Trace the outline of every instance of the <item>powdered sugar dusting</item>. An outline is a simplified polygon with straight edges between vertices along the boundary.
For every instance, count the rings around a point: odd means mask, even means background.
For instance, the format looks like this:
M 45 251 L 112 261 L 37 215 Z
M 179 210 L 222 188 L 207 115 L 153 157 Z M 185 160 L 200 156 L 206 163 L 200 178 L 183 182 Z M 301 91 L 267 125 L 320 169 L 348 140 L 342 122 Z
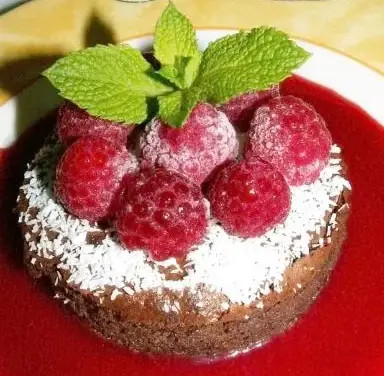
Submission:
M 70 274 L 68 282 L 81 289 L 90 290 L 97 296 L 108 288 L 113 288 L 111 300 L 122 294 L 130 295 L 143 290 L 160 291 L 164 288 L 182 292 L 186 289 L 197 292 L 202 283 L 210 290 L 224 294 L 230 302 L 248 304 L 258 299 L 261 294 L 267 294 L 272 287 L 276 290 L 280 290 L 284 271 L 295 259 L 309 253 L 310 231 L 315 231 L 320 226 L 325 226 L 320 222 L 327 210 L 331 213 L 339 195 L 349 184 L 341 175 L 341 159 L 335 156 L 313 184 L 291 188 L 292 196 L 292 209 L 286 221 L 261 237 L 250 239 L 243 239 L 227 234 L 215 220 L 211 219 L 204 242 L 191 250 L 184 266 L 188 273 L 182 280 L 166 280 L 160 269 L 177 263 L 174 258 L 163 262 L 153 262 L 143 251 L 129 251 L 121 245 L 112 232 L 108 232 L 101 244 L 97 245 L 88 244 L 86 238 L 88 232 L 99 231 L 97 227 L 84 220 L 69 216 L 53 196 L 51 184 L 60 145 L 53 143 L 42 148 L 25 174 L 28 183 L 20 187 L 29 202 L 29 206 L 39 209 L 35 217 L 28 213 L 20 213 L 19 221 L 28 224 L 31 233 L 40 231 L 40 241 L 34 240 L 28 231 L 24 236 L 30 247 L 31 262 L 36 262 L 36 257 L 59 259 L 58 271 L 65 270 Z M 336 225 L 336 216 L 332 216 L 330 222 L 332 232 Z M 49 237 L 48 231 L 53 231 L 58 234 L 55 239 Z M 338 154 L 339 150 L 335 145 L 331 151 Z
M 145 161 L 152 166 L 161 166 L 178 172 L 188 177 L 193 181 L 199 184 L 211 173 L 214 168 L 229 159 L 233 159 L 237 156 L 238 150 L 238 142 L 236 136 L 236 132 L 224 113 L 218 111 L 208 104 L 200 104 L 195 107 L 184 127 L 182 132 L 178 129 L 172 129 L 156 118 L 147 125 L 143 136 L 140 141 L 140 145 Z
M 246 153 L 247 157 L 260 157 L 276 166 L 285 177 L 288 183 L 295 186 L 315 181 L 319 176 L 320 171 L 327 165 L 329 158 L 329 152 L 332 140 L 324 120 L 311 105 L 298 98 L 291 96 L 282 96 L 271 100 L 256 111 L 251 123 Z

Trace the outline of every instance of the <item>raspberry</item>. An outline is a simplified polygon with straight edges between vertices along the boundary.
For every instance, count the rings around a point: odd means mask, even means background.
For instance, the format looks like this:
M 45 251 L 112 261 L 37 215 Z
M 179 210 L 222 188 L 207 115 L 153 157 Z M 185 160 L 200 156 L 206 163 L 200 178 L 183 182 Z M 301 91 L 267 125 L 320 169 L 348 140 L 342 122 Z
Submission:
M 279 93 L 279 86 L 274 86 L 268 90 L 262 91 L 256 91 L 243 94 L 234 97 L 225 103 L 221 105 L 218 109 L 226 114 L 230 122 L 241 132 L 247 132 L 249 128 L 255 110 L 263 104 L 269 99 L 278 95 Z
M 209 194 L 211 201 L 211 207 L 213 215 L 219 220 L 226 231 L 231 234 L 243 237 L 255 237 L 261 235 L 279 223 L 285 220 L 289 212 L 291 199 L 289 188 L 283 176 L 277 169 L 267 162 L 260 160 L 248 161 L 244 160 L 239 162 L 234 162 L 219 172 L 212 184 Z
M 57 132 L 59 138 L 64 144 L 69 145 L 78 138 L 86 136 L 103 137 L 117 144 L 126 145 L 128 136 L 134 130 L 134 125 L 124 125 L 120 123 L 110 121 L 92 116 L 82 109 L 70 102 L 64 102 L 59 109 L 58 115 Z
M 217 166 L 229 159 L 233 159 L 237 156 L 238 150 L 238 143 L 235 130 L 225 115 L 217 110 L 212 105 L 199 103 L 192 111 L 183 128 L 179 129 L 175 129 L 168 126 L 159 119 L 155 119 L 147 125 L 145 132 L 140 141 L 140 145 L 146 165 L 152 167 L 163 167 L 181 173 L 197 184 L 201 184 L 213 170 Z
M 55 191 L 56 195 L 66 209 L 71 213 L 81 218 L 91 221 L 97 221 L 106 219 L 111 216 L 111 207 L 116 196 L 118 195 L 121 184 L 121 180 L 126 173 L 135 171 L 138 167 L 138 163 L 135 156 L 129 153 L 124 146 L 117 146 L 104 138 L 84 137 L 76 141 L 68 147 L 58 164 L 56 171 Z
M 189 181 L 180 174 L 161 168 L 144 170 L 129 179 L 126 183 L 121 202 L 121 210 L 117 213 L 115 224 L 120 239 L 127 248 L 148 250 L 154 260 L 162 260 L 172 257 L 177 257 L 185 255 L 191 246 L 201 241 L 205 233 L 207 225 L 207 217 L 203 197 L 199 187 Z
M 251 123 L 248 142 L 246 148 L 246 158 L 252 158 L 258 156 L 276 166 L 286 178 L 288 184 L 296 186 L 313 182 L 319 177 L 321 171 L 327 164 L 329 159 L 332 140 L 323 118 L 316 112 L 314 108 L 302 100 L 293 96 L 286 96 L 272 99 L 256 111 Z

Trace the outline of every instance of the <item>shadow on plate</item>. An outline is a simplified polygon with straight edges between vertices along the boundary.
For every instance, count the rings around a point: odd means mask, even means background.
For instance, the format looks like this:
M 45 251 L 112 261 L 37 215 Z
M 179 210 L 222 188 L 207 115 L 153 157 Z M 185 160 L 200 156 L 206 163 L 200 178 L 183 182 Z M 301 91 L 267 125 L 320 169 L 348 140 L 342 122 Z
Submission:
M 18 137 L 30 124 L 30 119 L 38 119 L 39 115 L 47 112 L 48 108 L 55 108 L 62 100 L 58 97 L 57 92 L 49 83 L 46 79 L 38 80 L 40 73 L 50 66 L 63 55 L 59 53 L 47 54 L 43 54 L 25 55 L 13 60 L 9 60 L 0 64 L 0 89 L 14 96 L 16 117 L 15 121 L 17 129 L 16 133 Z M 84 28 L 84 35 L 83 46 L 89 47 L 100 44 L 116 43 L 114 34 L 112 28 L 95 12 L 93 12 Z M 30 85 L 34 85 L 33 93 L 39 93 L 39 95 L 31 95 L 32 91 Z

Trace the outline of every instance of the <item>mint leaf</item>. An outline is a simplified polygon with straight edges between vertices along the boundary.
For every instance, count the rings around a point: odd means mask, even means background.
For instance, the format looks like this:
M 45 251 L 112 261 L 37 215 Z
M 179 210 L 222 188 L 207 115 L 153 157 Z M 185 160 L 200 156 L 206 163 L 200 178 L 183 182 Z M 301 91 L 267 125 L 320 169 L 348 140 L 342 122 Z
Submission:
M 177 91 L 170 94 L 159 97 L 159 115 L 161 119 L 170 126 L 176 128 L 180 128 L 187 119 L 191 111 L 199 100 L 201 94 L 199 88 L 192 88 Z
M 71 53 L 58 61 L 43 73 L 59 91 L 60 95 L 70 100 L 93 115 L 115 121 L 130 123 L 140 123 L 148 117 L 148 98 L 155 97 L 174 90 L 157 80 L 151 65 L 142 57 L 140 52 L 129 46 L 102 45 Z
M 155 56 L 165 68 L 158 73 L 180 88 L 186 88 L 190 86 L 195 78 L 200 61 L 201 54 L 198 48 L 195 32 L 193 26 L 188 19 L 177 10 L 171 1 L 156 24 L 155 35 L 155 41 L 154 46 Z
M 189 57 L 197 55 L 200 53 L 198 49 L 195 32 L 193 26 L 187 18 L 176 9 L 172 2 L 170 2 L 162 14 L 156 25 L 155 34 L 155 41 L 154 45 L 155 57 L 160 61 L 162 65 L 174 65 L 177 57 Z
M 221 103 L 236 95 L 253 90 L 261 90 L 278 83 L 290 75 L 291 71 L 301 65 L 309 57 L 309 53 L 291 41 L 285 33 L 269 27 L 260 27 L 247 32 L 243 31 L 217 40 L 210 44 L 203 54 L 198 75 L 193 85 L 199 87 L 205 100 L 215 103 Z

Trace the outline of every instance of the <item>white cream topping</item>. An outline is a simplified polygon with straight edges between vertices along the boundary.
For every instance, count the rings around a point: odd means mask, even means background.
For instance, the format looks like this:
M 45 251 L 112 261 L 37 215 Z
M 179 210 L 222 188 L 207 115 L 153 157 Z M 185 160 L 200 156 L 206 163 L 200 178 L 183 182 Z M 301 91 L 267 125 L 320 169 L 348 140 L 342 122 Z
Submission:
M 291 188 L 292 196 L 292 205 L 290 213 L 285 222 L 258 238 L 244 239 L 227 234 L 220 225 L 211 219 L 203 243 L 191 249 L 187 258 L 187 276 L 178 281 L 166 280 L 159 267 L 175 266 L 180 269 L 173 258 L 162 262 L 153 261 L 142 251 L 132 251 L 125 249 L 113 234 L 109 233 L 100 245 L 86 244 L 86 234 L 91 231 L 98 231 L 97 227 L 67 214 L 64 209 L 54 198 L 51 185 L 58 153 L 59 145 L 49 145 L 42 148 L 26 172 L 24 177 L 30 181 L 21 188 L 29 201 L 29 205 L 38 209 L 37 217 L 22 213 L 19 218 L 19 222 L 24 222 L 32 228 L 32 233 L 42 229 L 39 242 L 31 241 L 31 236 L 27 231 L 25 238 L 33 255 L 32 262 L 36 263 L 35 255 L 48 259 L 59 257 L 58 269 L 67 270 L 70 276 L 68 282 L 99 295 L 110 285 L 114 288 L 111 300 L 122 294 L 132 295 L 136 292 L 146 290 L 160 291 L 164 288 L 182 292 L 186 289 L 196 292 L 201 284 L 205 284 L 208 289 L 224 294 L 230 302 L 248 304 L 258 299 L 261 294 L 269 294 L 271 287 L 279 292 L 285 269 L 296 259 L 309 253 L 310 232 L 317 231 L 326 224 L 321 222 L 327 211 L 331 212 L 344 188 L 350 189 L 350 185 L 341 175 L 341 160 L 333 157 L 317 181 L 309 185 Z M 59 235 L 54 241 L 49 240 L 46 230 L 56 231 Z M 340 149 L 335 144 L 332 148 L 332 153 L 339 153 Z M 336 217 L 332 217 L 330 223 L 333 229 L 336 225 Z

